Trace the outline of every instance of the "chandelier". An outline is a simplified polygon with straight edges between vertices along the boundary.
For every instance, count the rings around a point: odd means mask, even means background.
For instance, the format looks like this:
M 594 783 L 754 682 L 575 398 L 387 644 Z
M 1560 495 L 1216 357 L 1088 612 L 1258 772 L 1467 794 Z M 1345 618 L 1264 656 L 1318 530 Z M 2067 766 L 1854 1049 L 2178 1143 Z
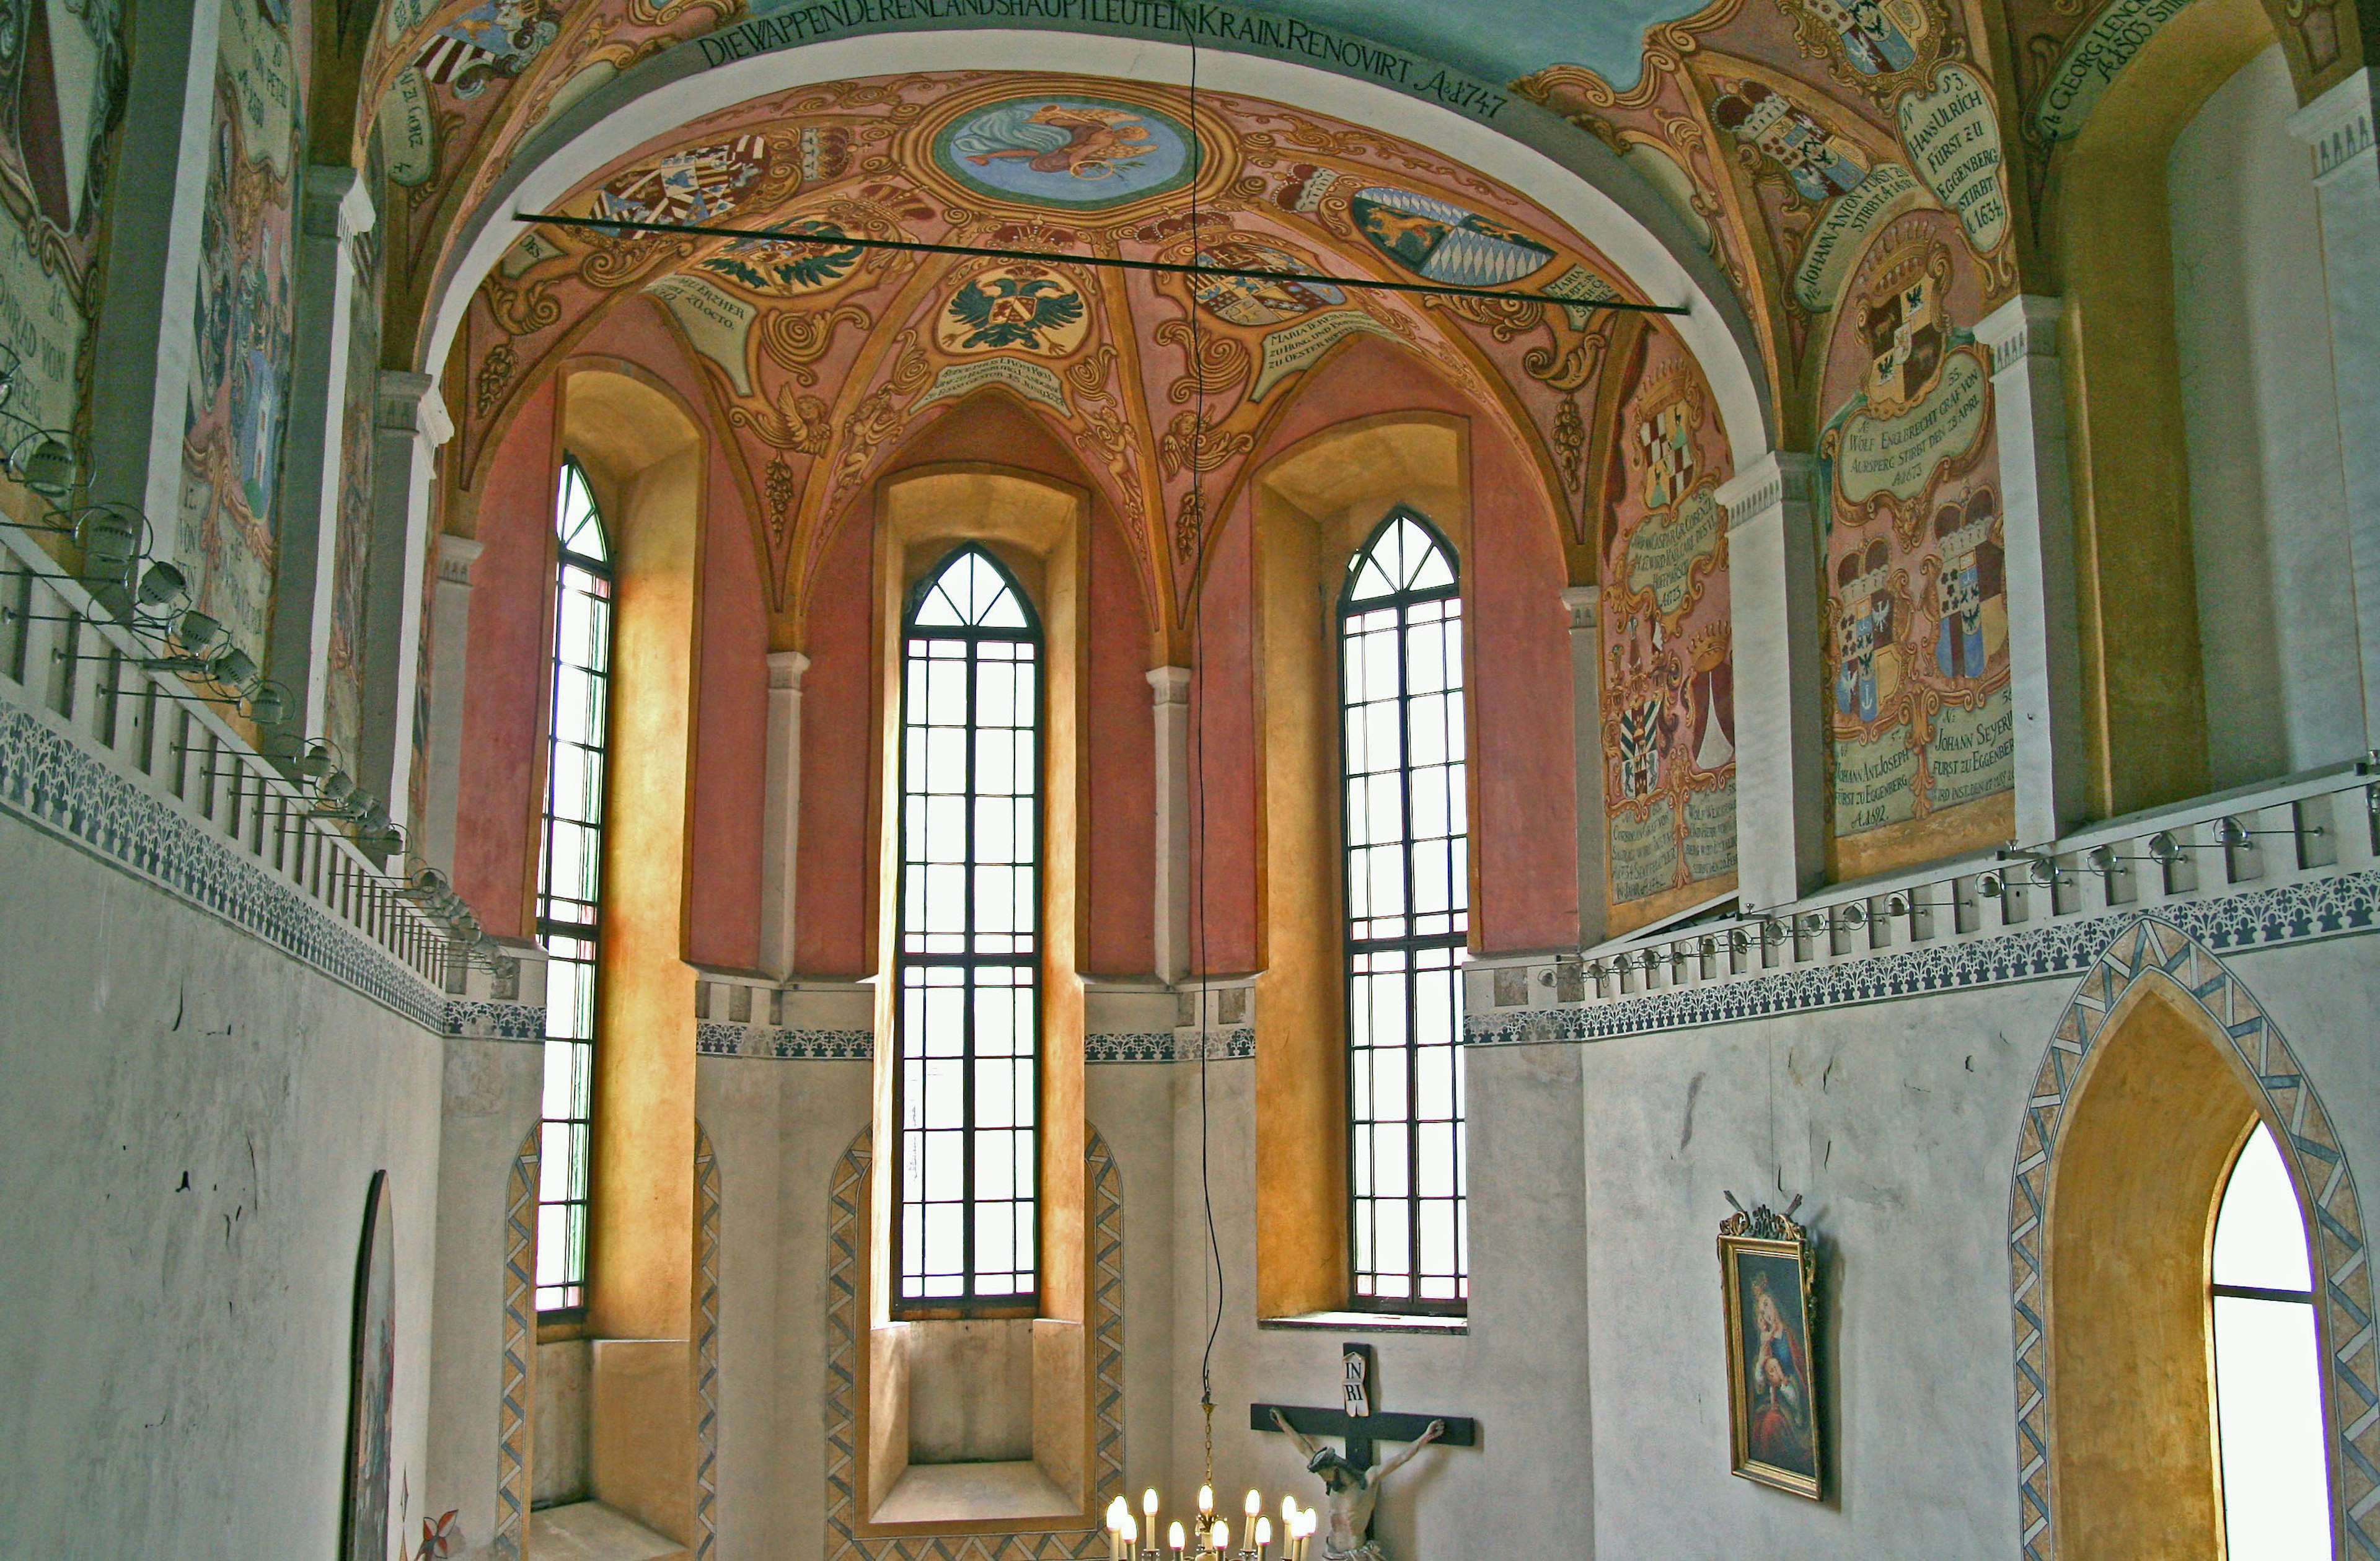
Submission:
M 1244 1502 L 1245 1520 L 1239 1531 L 1241 1545 L 1234 1550 L 1231 1522 L 1215 1513 L 1212 1484 L 1200 1485 L 1196 1512 L 1186 1520 L 1173 1519 L 1166 1529 L 1164 1549 L 1158 1547 L 1160 1499 L 1153 1487 L 1144 1491 L 1140 1515 L 1135 1516 L 1122 1495 L 1112 1501 L 1105 1513 L 1111 1561 L 1184 1561 L 1184 1557 L 1208 1557 L 1222 1561 L 1275 1561 L 1270 1550 L 1275 1539 L 1274 1520 L 1264 1512 L 1260 1493 L 1250 1488 Z M 1316 1509 L 1300 1507 L 1293 1495 L 1281 1498 L 1278 1561 L 1306 1561 L 1310 1539 L 1319 1525 Z

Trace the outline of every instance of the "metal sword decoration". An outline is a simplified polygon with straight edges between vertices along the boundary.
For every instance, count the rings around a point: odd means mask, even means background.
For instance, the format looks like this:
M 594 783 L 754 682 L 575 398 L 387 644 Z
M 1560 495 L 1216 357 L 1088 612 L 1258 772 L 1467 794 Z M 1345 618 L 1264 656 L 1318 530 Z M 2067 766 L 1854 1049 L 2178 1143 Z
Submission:
M 1279 1433 L 1282 1426 L 1273 1419 L 1277 1413 L 1299 1439 L 1327 1435 L 1345 1438 L 1345 1461 L 1358 1470 L 1368 1470 L 1377 1462 L 1376 1442 L 1420 1442 L 1435 1424 L 1443 1427 L 1432 1440 L 1448 1446 L 1475 1446 L 1478 1424 L 1474 1418 L 1383 1411 L 1379 1407 L 1376 1377 L 1377 1361 L 1374 1346 L 1347 1342 L 1342 1345 L 1343 1407 L 1332 1409 L 1257 1403 L 1250 1406 L 1252 1430 Z
M 1615 298 L 1585 298 L 1553 294 L 1343 276 L 1291 270 L 1251 269 L 1107 256 L 873 238 L 831 234 L 812 234 L 516 212 L 515 221 L 529 224 L 592 229 L 613 234 L 637 232 L 803 245 L 839 249 L 855 248 L 1077 265 L 1177 275 L 1266 279 L 1415 294 L 1534 302 L 1583 310 L 1601 309 L 1670 315 L 1688 314 L 1688 306 L 1634 302 Z

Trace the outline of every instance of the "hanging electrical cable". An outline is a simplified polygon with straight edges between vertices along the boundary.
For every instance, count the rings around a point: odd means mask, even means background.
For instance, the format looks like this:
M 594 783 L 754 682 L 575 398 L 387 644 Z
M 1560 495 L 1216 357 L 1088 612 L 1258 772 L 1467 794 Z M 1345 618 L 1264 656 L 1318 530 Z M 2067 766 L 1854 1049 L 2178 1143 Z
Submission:
M 1572 309 L 1599 309 L 1671 315 L 1688 314 L 1688 306 L 1377 278 L 1345 276 L 1292 270 L 1236 268 L 1204 262 L 1181 263 L 1111 256 L 875 238 L 834 233 L 820 234 L 653 222 L 610 216 L 597 217 L 516 212 L 513 220 L 523 224 L 598 230 L 606 234 L 646 233 L 712 237 L 837 249 L 860 248 L 1052 263 L 1197 277 L 1257 278 L 1358 289 L 1548 304 Z M 1189 199 L 1195 218 L 1198 197 L 1195 183 Z

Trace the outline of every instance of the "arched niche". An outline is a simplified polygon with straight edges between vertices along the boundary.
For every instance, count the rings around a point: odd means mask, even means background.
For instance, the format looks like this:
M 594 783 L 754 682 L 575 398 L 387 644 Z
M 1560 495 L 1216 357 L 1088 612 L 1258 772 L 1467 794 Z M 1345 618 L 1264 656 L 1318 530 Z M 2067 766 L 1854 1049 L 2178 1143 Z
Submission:
M 2214 953 L 2172 925 L 2146 917 L 2122 929 L 2087 972 L 2054 1034 L 2031 1092 L 2018 1140 L 2010 1231 L 2021 1541 L 2030 1561 L 2222 1554 L 2222 1511 L 2216 1458 L 2208 1279 L 2214 1219 L 2232 1160 L 2258 1121 L 2271 1128 L 2306 1217 L 2314 1275 L 2334 1519 L 2343 1555 L 2380 1543 L 2367 1498 L 2380 1484 L 2364 1474 L 2380 1425 L 2369 1411 L 2374 1293 L 2355 1181 L 2313 1082 L 2262 1007 Z
M 1257 1303 L 1260 1317 L 1338 1309 L 1348 1301 L 1347 1057 L 1337 604 L 1348 561 L 1390 512 L 1402 506 L 1424 515 L 1456 551 L 1467 612 L 1475 594 L 1469 421 L 1447 412 L 1419 409 L 1354 417 L 1299 438 L 1258 467 L 1249 487 L 1253 586 L 1250 635 L 1258 648 L 1256 741 L 1261 758 L 1257 1008 L 1263 1035 L 1256 1052 Z M 1475 698 L 1469 702 L 1473 748 L 1478 729 Z M 1473 796 L 1470 838 L 1478 839 L 1476 794 Z
M 1091 497 L 1085 489 L 1042 472 L 980 461 L 923 464 L 897 469 L 875 486 L 873 537 L 881 798 L 901 796 L 900 746 L 890 726 L 901 711 L 905 609 L 912 587 L 964 543 L 990 550 L 1030 599 L 1040 625 L 1043 671 L 1038 1133 L 1038 1309 L 1031 1318 L 894 1320 L 892 1223 L 900 1209 L 896 1156 L 878 1159 L 868 1186 L 867 1334 L 858 1393 L 868 1426 L 857 1533 L 868 1538 L 969 1531 L 1026 1532 L 1092 1521 L 1092 1373 L 1087 1338 L 1089 1236 L 1084 1105 L 1084 986 L 1078 970 L 1084 739 L 1085 558 Z M 955 1398 L 1017 1393 L 1002 1358 L 1022 1358 L 1029 1374 L 1030 1459 L 976 1463 L 999 1474 L 945 1483 L 913 1479 L 913 1395 L 931 1379 Z M 890 803 L 879 807 L 876 1002 L 872 1131 L 892 1143 L 900 1046 L 897 968 L 900 817 Z
M 2115 79 L 2078 137 L 2054 154 L 2041 239 L 2059 278 L 2066 306 L 2060 327 L 2070 417 L 2078 620 L 2084 692 L 2090 811 L 2106 817 L 2204 793 L 2208 786 L 2206 690 L 2175 317 L 2174 269 L 2166 170 L 2177 137 L 2216 89 L 2274 42 L 2272 25 L 2258 0 L 2198 0 L 2166 23 Z

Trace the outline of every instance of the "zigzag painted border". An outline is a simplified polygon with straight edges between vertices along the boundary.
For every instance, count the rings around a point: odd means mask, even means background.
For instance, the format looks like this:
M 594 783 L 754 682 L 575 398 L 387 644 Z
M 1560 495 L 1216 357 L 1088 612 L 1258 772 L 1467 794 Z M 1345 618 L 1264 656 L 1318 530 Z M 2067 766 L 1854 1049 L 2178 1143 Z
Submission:
M 2264 1117 L 2286 1130 L 2277 1135 L 2314 1214 L 2314 1256 L 2324 1277 L 2320 1320 L 2327 1355 L 2337 1527 L 2348 1554 L 2380 1561 L 2380 1530 L 2373 1517 L 2380 1503 L 2380 1421 L 2374 1285 L 2356 1189 L 2325 1109 L 2276 1025 L 2211 949 L 2168 920 L 2143 915 L 2124 927 L 2088 971 L 2060 1020 L 2040 1067 L 2020 1133 L 2009 1204 L 2022 1546 L 2027 1561 L 2053 1561 L 2058 1554 L 2052 1488 L 2051 1407 L 2046 1388 L 2049 1316 L 2040 1302 L 2047 1183 L 2071 1087 L 2105 1024 L 2136 981 L 2156 978 L 2198 1005 L 2228 1035 L 2258 1085 Z
M 499 1407 L 495 1527 L 490 1553 L 494 1561 L 522 1561 L 530 1501 L 529 1474 L 530 1396 L 536 1329 L 534 1297 L 537 1197 L 540 1155 L 539 1130 L 531 1128 L 512 1165 L 508 1180 L 505 1225 L 506 1240 Z
M 1586 1041 L 1740 1022 L 1779 1014 L 1890 1000 L 1928 993 L 2037 980 L 2087 969 L 2129 931 L 2150 920 L 2176 927 L 2208 948 L 2233 950 L 2365 932 L 2380 926 L 2380 872 L 2362 872 L 2159 907 L 1866 956 L 1731 980 L 1646 992 L 1585 1006 L 1472 1014 L 1465 1023 L 1465 1045 L 1539 1044 Z
M 859 1285 L 863 1255 L 860 1214 L 872 1157 L 871 1130 L 863 1127 L 834 1167 L 830 1190 L 826 1332 L 826 1561 L 1096 1561 L 1106 1550 L 1107 1537 L 1098 1530 L 865 1540 L 856 1534 L 856 1363 L 860 1345 Z M 1091 1207 L 1092 1288 L 1089 1344 L 1094 1372 L 1095 1509 L 1123 1493 L 1123 1191 L 1120 1172 L 1103 1137 L 1087 1125 L 1086 1154 Z
M 698 1423 L 694 1561 L 713 1561 L 718 1539 L 717 1490 L 721 1220 L 722 1204 L 721 1174 L 712 1142 L 698 1120 L 695 1162 L 697 1208 L 696 1257 L 698 1289 L 696 1351 Z

